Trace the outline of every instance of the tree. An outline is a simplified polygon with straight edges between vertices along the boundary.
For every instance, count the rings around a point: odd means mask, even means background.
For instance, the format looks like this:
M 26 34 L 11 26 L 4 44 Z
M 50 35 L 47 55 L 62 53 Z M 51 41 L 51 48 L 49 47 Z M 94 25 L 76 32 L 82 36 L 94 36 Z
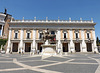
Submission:
M 2 44 L 4 47 L 5 43 L 6 45 L 7 39 L 0 39 L 0 48 Z
M 96 40 L 97 46 L 99 46 L 100 44 L 98 36 Z

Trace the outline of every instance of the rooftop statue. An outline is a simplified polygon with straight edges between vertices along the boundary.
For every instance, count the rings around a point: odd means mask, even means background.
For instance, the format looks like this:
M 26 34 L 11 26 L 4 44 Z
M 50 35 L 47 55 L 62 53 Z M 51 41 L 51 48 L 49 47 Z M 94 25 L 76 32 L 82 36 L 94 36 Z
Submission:
M 4 14 L 7 14 L 7 9 L 5 7 L 5 11 Z

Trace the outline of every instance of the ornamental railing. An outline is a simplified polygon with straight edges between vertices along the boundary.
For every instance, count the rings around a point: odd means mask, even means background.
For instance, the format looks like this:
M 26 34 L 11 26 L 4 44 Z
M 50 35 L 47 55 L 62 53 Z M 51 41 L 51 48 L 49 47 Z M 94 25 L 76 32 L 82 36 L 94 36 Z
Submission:
M 40 23 L 38 22 L 43 23 L 45 22 L 46 24 L 46 22 L 51 23 L 93 23 L 93 21 L 89 20 L 81 20 L 83 21 L 79 20 L 14 20 L 10 22 L 36 22 Z

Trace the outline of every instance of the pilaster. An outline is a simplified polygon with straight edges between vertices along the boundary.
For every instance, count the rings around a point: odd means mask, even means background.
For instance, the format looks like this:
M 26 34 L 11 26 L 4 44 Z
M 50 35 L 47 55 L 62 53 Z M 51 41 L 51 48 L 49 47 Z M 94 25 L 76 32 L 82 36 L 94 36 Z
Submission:
M 11 50 L 11 34 L 12 30 L 10 28 L 9 31 L 9 35 L 8 40 L 8 44 L 6 52 L 8 55 L 10 48 Z
M 58 40 L 57 45 L 57 49 L 58 53 L 62 53 L 61 42 L 61 34 L 60 36 L 61 32 L 62 31 L 58 30 L 57 31 L 56 39 Z
M 75 52 L 75 49 L 73 41 L 73 33 L 72 29 L 69 30 L 70 40 L 70 51 L 71 53 Z
M 35 50 L 36 48 L 36 41 L 35 43 L 36 35 L 36 30 L 33 30 L 33 37 L 32 48 L 33 49 Z
M 20 46 L 19 44 L 20 48 L 19 46 L 20 52 L 22 52 L 23 44 L 23 30 L 22 28 L 19 34 L 20 34 Z
M 81 30 L 82 42 L 82 48 L 81 52 L 87 52 L 85 39 L 84 35 L 85 37 L 84 30 Z
M 96 43 L 95 31 L 95 30 L 92 31 L 93 37 L 93 41 L 94 39 L 93 43 L 93 47 L 94 51 L 92 51 L 98 53 L 98 51 Z

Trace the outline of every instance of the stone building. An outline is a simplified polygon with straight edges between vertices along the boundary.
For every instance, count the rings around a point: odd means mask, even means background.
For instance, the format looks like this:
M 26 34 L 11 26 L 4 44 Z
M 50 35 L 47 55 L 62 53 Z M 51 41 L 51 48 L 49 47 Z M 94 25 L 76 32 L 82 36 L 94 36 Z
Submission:
M 8 15 L 6 9 L 4 13 L 1 12 L 0 15 L 0 39 L 7 39 L 8 37 L 9 30 L 8 32 L 9 25 L 8 22 L 10 22 L 12 16 L 9 14 Z
M 21 52 L 21 49 L 24 49 L 24 52 L 31 52 L 31 50 L 33 50 L 38 51 L 38 49 L 40 53 L 42 52 L 42 48 L 41 45 L 45 42 L 42 39 L 42 34 L 43 30 L 48 29 L 49 29 L 50 33 L 51 34 L 56 35 L 55 39 L 54 40 L 50 40 L 48 41 L 52 44 L 56 44 L 56 53 L 59 49 L 61 51 L 59 52 L 63 54 L 67 53 L 84 52 L 91 52 L 95 53 L 94 52 L 98 53 L 97 47 L 96 44 L 95 30 L 94 25 L 95 27 L 96 23 L 94 23 L 92 19 L 90 20 L 86 20 L 86 21 L 81 19 L 79 20 L 71 20 L 71 18 L 68 20 L 47 20 L 49 19 L 43 20 L 36 20 L 36 18 L 33 20 L 11 20 L 11 22 L 9 22 L 9 31 L 8 44 L 6 53 L 13 52 L 19 52 L 17 53 Z

